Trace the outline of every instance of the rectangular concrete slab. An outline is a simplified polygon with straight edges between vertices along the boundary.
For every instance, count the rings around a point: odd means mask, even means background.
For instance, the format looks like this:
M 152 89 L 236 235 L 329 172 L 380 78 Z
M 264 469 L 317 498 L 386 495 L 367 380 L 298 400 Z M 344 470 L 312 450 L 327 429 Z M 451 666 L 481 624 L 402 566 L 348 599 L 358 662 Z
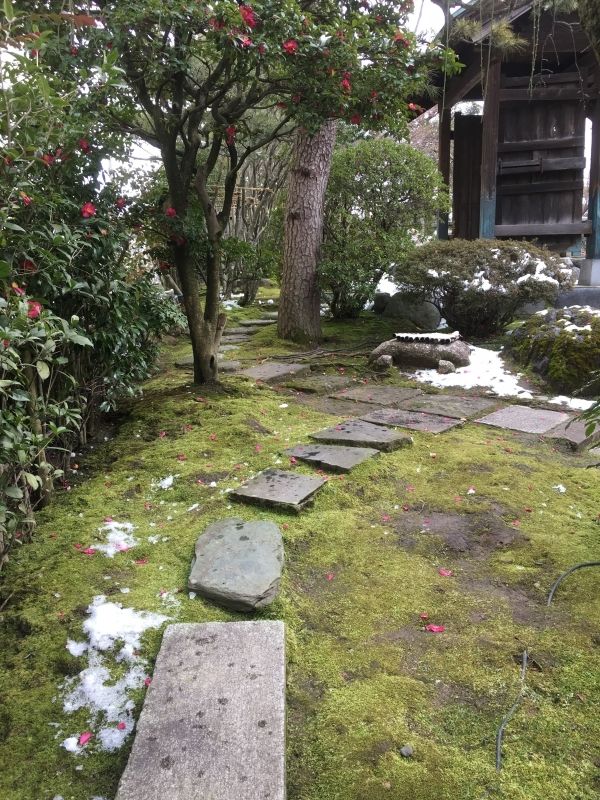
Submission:
M 560 425 L 569 421 L 570 416 L 566 413 L 516 405 L 511 405 L 476 420 L 477 423 L 494 426 L 500 428 L 534 434 L 543 434 Z
M 370 447 L 383 451 L 392 451 L 403 447 L 412 445 L 412 438 L 382 426 L 370 423 L 361 419 L 352 419 L 310 435 L 312 439 L 326 443 L 347 445 L 353 447 Z
M 331 396 L 340 399 L 348 399 L 373 404 L 384 406 L 394 406 L 405 401 L 422 395 L 421 391 L 417 389 L 373 384 L 366 384 L 342 390 Z
M 442 394 L 435 395 L 429 394 L 422 394 L 421 396 L 413 398 L 401 403 L 399 407 L 412 411 L 422 411 L 447 417 L 459 419 L 472 417 L 488 409 L 499 405 L 499 400 L 495 398 L 487 398 L 472 396 L 462 396 Z
M 241 375 L 258 381 L 262 381 L 268 383 L 274 383 L 281 382 L 288 378 L 310 373 L 310 366 L 305 364 L 286 363 L 274 362 L 266 362 L 266 363 L 241 371 Z
M 379 455 L 379 451 L 372 448 L 366 448 L 335 445 L 317 444 L 303 445 L 302 444 L 285 451 L 286 455 L 338 472 L 348 472 L 354 467 L 375 456 Z
M 388 425 L 406 428 L 431 433 L 441 433 L 461 424 L 459 419 L 415 411 L 400 409 L 382 408 L 361 417 L 365 421 L 379 425 Z
M 554 440 L 557 445 L 576 451 L 581 451 L 586 449 L 600 440 L 600 426 L 597 426 L 595 430 L 588 435 L 586 431 L 587 424 L 583 421 L 575 420 L 570 420 L 569 422 L 563 423 L 555 428 L 544 434 L 544 438 Z
M 238 501 L 261 505 L 266 505 L 287 510 L 300 511 L 308 505 L 313 502 L 315 494 L 320 490 L 326 481 L 321 477 L 309 476 L 296 472 L 273 469 L 267 469 L 232 492 L 229 496 Z
M 285 800 L 285 669 L 284 624 L 279 621 L 249 621 L 174 624 L 167 627 L 140 718 L 132 751 L 115 800 Z

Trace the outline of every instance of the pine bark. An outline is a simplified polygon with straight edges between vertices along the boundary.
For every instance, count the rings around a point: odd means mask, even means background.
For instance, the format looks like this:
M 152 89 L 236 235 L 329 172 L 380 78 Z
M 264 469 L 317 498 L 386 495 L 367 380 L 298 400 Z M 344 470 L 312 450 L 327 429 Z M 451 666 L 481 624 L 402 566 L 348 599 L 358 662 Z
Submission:
M 336 136 L 336 122 L 330 119 L 313 135 L 302 129 L 298 131 L 293 150 L 288 185 L 288 192 L 285 219 L 284 252 L 278 322 L 278 334 L 282 338 L 305 343 L 317 343 L 321 335 L 320 308 L 320 294 L 317 271 L 322 241 L 324 201 Z

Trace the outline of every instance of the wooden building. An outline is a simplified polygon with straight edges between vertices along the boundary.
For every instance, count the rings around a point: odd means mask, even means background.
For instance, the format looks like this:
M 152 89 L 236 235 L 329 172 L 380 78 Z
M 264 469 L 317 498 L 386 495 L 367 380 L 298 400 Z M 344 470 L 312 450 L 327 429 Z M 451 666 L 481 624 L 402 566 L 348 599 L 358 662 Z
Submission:
M 453 141 L 453 236 L 463 238 L 524 238 L 541 243 L 562 254 L 586 236 L 587 258 L 600 258 L 600 64 L 576 13 L 564 14 L 542 9 L 540 3 L 484 0 L 451 18 L 448 38 L 464 66 L 460 74 L 439 85 L 439 167 L 447 182 L 450 178 L 451 145 Z M 586 117 L 592 121 L 592 132 L 588 219 L 582 219 L 582 202 L 584 189 Z M 499 22 L 505 30 L 508 23 L 522 44 L 517 48 L 495 47 Z M 483 115 L 451 113 L 454 106 L 461 101 L 483 101 Z M 452 41 L 453 32 L 470 28 L 475 32 L 468 38 Z M 448 220 L 440 221 L 439 238 L 448 237 Z M 439 35 L 444 41 L 448 34 L 447 28 Z

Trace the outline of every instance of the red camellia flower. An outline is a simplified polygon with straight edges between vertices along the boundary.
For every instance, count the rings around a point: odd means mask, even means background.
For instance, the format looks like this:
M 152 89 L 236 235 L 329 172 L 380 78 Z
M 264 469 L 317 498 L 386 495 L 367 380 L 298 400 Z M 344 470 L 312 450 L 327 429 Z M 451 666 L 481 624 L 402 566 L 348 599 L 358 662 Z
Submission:
M 165 215 L 170 218 L 173 218 L 177 216 L 177 212 L 175 208 L 171 207 L 167 207 L 165 211 Z
M 87 153 L 91 150 L 90 144 L 88 140 L 84 138 L 80 139 L 79 139 L 78 143 L 80 148 L 83 153 Z
M 302 99 L 302 95 L 300 94 L 294 94 L 291 99 L 292 99 L 292 102 L 297 105 L 298 104 L 300 103 Z
M 246 5 L 242 4 L 239 8 L 240 13 L 242 18 L 244 22 L 249 28 L 253 28 L 257 26 L 257 21 L 255 13 L 251 6 Z
M 24 193 L 20 191 L 20 196 L 23 203 L 27 207 L 31 205 L 32 201 L 30 197 Z
M 11 287 L 16 295 L 18 296 L 22 296 L 25 294 L 25 290 L 18 286 L 19 285 L 13 282 L 11 285 Z
M 242 47 L 250 47 L 252 44 L 252 40 L 249 36 L 244 36 L 240 38 L 240 43 Z
M 225 22 L 221 20 L 219 20 L 213 17 L 213 18 L 209 19 L 208 23 L 213 30 L 222 30 L 225 26 Z
M 405 47 L 409 47 L 410 43 L 402 31 L 398 31 L 394 37 L 394 42 L 400 44 Z
M 50 166 L 54 164 L 55 160 L 55 156 L 52 155 L 48 153 L 43 155 L 42 154 L 41 160 L 47 165 L 45 166 Z
M 235 125 L 229 125 L 225 130 L 226 138 L 226 142 L 228 146 L 233 145 L 235 141 L 236 129 Z
M 118 197 L 115 203 L 118 209 L 122 210 L 126 205 L 127 202 L 126 198 L 122 197 Z
M 343 78 L 341 82 L 341 86 L 344 91 L 349 92 L 351 91 L 350 73 L 346 72 L 345 72 L 343 76 Z
M 31 319 L 35 319 L 41 315 L 42 309 L 42 305 L 38 301 L 32 300 L 28 300 L 28 308 L 27 317 Z
M 70 49 L 70 53 L 72 56 L 76 56 L 79 54 L 79 50 L 76 46 L 72 46 Z
M 30 52 L 30 56 L 33 58 L 37 58 L 38 54 L 39 56 L 39 51 L 36 49 L 32 49 Z
M 295 54 L 298 50 L 299 45 L 297 41 L 293 39 L 289 39 L 283 43 L 282 47 L 285 53 L 289 55 Z
M 266 52 L 266 46 L 264 43 L 260 43 L 258 47 L 258 51 L 260 55 L 264 55 Z
M 30 259 L 26 258 L 21 261 L 21 266 L 24 271 L 32 273 L 37 271 L 36 264 Z
M 81 213 L 82 217 L 87 219 L 96 215 L 96 208 L 92 202 L 86 202 L 81 208 Z
M 280 101 L 276 103 L 276 107 L 280 109 L 287 109 L 287 105 L 285 102 L 281 101 Z
M 361 123 L 362 119 L 362 116 L 358 113 L 354 113 L 350 118 L 350 122 L 357 125 Z

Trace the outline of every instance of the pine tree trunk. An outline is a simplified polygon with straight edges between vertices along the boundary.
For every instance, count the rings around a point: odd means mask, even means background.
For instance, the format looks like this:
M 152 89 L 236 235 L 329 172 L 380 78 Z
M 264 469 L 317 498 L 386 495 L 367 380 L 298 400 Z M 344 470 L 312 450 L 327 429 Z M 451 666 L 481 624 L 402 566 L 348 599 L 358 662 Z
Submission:
M 324 123 L 317 133 L 311 136 L 306 130 L 299 130 L 295 141 L 288 184 L 288 192 L 285 221 L 284 254 L 278 322 L 278 334 L 282 338 L 300 342 L 317 343 L 321 334 L 320 311 L 320 295 L 317 273 L 322 237 L 324 200 L 336 136 L 336 122 L 331 120 Z

